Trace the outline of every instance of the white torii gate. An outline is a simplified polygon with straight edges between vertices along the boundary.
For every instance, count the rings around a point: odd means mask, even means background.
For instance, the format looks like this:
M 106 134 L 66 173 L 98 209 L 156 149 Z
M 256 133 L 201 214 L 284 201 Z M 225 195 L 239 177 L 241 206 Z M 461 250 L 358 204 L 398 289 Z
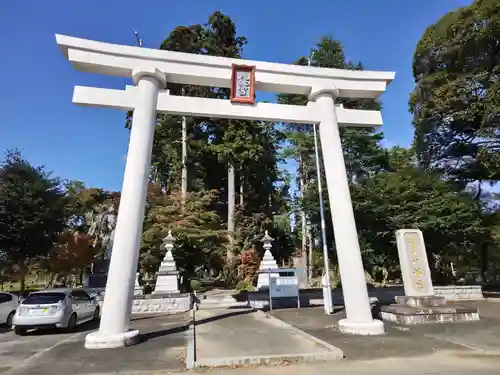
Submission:
M 85 348 L 108 348 L 130 345 L 138 341 L 139 332 L 128 328 L 144 213 L 148 178 L 157 111 L 178 115 L 243 119 L 296 123 L 319 124 L 321 143 L 346 312 L 346 317 L 337 324 L 342 332 L 364 335 L 384 334 L 383 322 L 372 318 L 339 132 L 339 126 L 381 126 L 382 120 L 380 111 L 352 110 L 335 104 L 336 97 L 361 98 L 377 98 L 396 75 L 390 72 L 357 71 L 311 67 L 190 54 L 111 44 L 60 35 L 56 35 L 57 43 L 74 68 L 81 71 L 125 77 L 131 77 L 136 86 L 127 86 L 124 91 L 89 87 L 75 86 L 73 102 L 80 105 L 134 110 L 124 178 L 100 326 L 98 331 L 86 335 Z M 309 95 L 308 106 L 298 106 L 267 103 L 244 104 L 223 100 L 170 95 L 165 88 L 166 82 L 227 88 L 232 86 L 233 64 L 243 64 L 254 68 L 252 72 L 256 90 Z

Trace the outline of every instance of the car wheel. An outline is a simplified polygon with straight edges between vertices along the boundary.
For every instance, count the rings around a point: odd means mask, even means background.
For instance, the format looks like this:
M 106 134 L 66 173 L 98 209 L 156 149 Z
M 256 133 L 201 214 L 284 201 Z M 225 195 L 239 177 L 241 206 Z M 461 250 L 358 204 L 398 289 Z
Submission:
M 93 319 L 91 319 L 95 322 L 99 321 L 100 317 L 100 308 L 98 307 L 97 306 L 94 312 Z
M 15 328 L 14 326 L 14 332 L 16 335 L 20 335 L 21 336 L 26 334 L 27 330 L 26 328 L 16 326 Z
M 76 314 L 72 314 L 70 318 L 69 319 L 68 323 L 67 328 L 66 327 L 67 332 L 73 332 L 75 329 L 77 325 L 77 318 Z
M 15 313 L 15 311 L 12 311 L 8 316 L 7 318 L 6 325 L 8 329 L 11 329 L 12 328 L 12 324 Z

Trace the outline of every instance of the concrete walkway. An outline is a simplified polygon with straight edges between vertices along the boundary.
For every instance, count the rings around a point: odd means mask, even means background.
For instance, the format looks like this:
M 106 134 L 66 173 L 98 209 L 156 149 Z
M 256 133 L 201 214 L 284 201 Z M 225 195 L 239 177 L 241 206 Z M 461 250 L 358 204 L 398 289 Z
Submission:
M 258 364 L 274 364 L 286 362 L 330 361 L 342 359 L 343 355 L 339 349 L 297 330 L 291 327 L 285 327 L 278 321 L 261 312 L 247 309 L 243 310 L 229 310 L 210 310 L 198 311 L 196 319 L 196 366 L 228 366 Z
M 398 358 L 386 358 L 378 360 L 360 361 L 353 362 L 349 361 L 305 363 L 282 366 L 267 366 L 232 368 L 198 369 L 195 371 L 209 375 L 319 375 L 323 374 L 334 375 L 450 375 L 500 375 L 500 370 L 498 358 L 462 358 L 451 355 L 439 354 L 435 354 L 427 356 L 402 360 Z M 147 374 L 151 375 L 161 375 L 159 374 Z
M 276 310 L 270 313 L 274 317 L 294 327 L 310 334 L 332 345 L 340 348 L 348 361 L 370 360 L 396 357 L 403 358 L 420 357 L 439 352 L 453 352 L 459 355 L 485 355 L 500 356 L 500 303 L 483 301 L 479 302 L 462 302 L 461 305 L 472 305 L 480 309 L 481 320 L 476 322 L 448 324 L 439 324 L 408 326 L 385 323 L 386 334 L 381 336 L 362 336 L 346 335 L 339 332 L 337 328 L 337 322 L 346 316 L 343 309 L 331 316 L 325 315 L 322 308 L 312 308 Z M 496 357 L 499 362 L 500 358 Z

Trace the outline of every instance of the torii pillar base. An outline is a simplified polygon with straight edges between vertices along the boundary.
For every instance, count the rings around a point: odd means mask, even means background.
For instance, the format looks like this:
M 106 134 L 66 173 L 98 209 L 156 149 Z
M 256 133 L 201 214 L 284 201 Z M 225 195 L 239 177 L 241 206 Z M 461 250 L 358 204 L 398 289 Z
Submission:
M 138 344 L 140 341 L 140 334 L 138 330 L 132 330 L 127 332 L 118 334 L 108 334 L 97 331 L 91 333 L 87 335 L 85 339 L 85 343 L 84 347 L 87 349 L 97 349 L 116 348 L 130 346 Z

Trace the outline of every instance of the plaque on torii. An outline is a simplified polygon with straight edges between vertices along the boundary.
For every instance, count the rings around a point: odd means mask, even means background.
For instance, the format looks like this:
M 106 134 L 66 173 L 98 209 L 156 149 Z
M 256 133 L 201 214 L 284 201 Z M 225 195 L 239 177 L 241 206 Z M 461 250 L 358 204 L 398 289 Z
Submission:
M 242 65 L 232 64 L 232 73 L 231 86 L 230 101 L 233 103 L 255 104 L 255 66 Z

